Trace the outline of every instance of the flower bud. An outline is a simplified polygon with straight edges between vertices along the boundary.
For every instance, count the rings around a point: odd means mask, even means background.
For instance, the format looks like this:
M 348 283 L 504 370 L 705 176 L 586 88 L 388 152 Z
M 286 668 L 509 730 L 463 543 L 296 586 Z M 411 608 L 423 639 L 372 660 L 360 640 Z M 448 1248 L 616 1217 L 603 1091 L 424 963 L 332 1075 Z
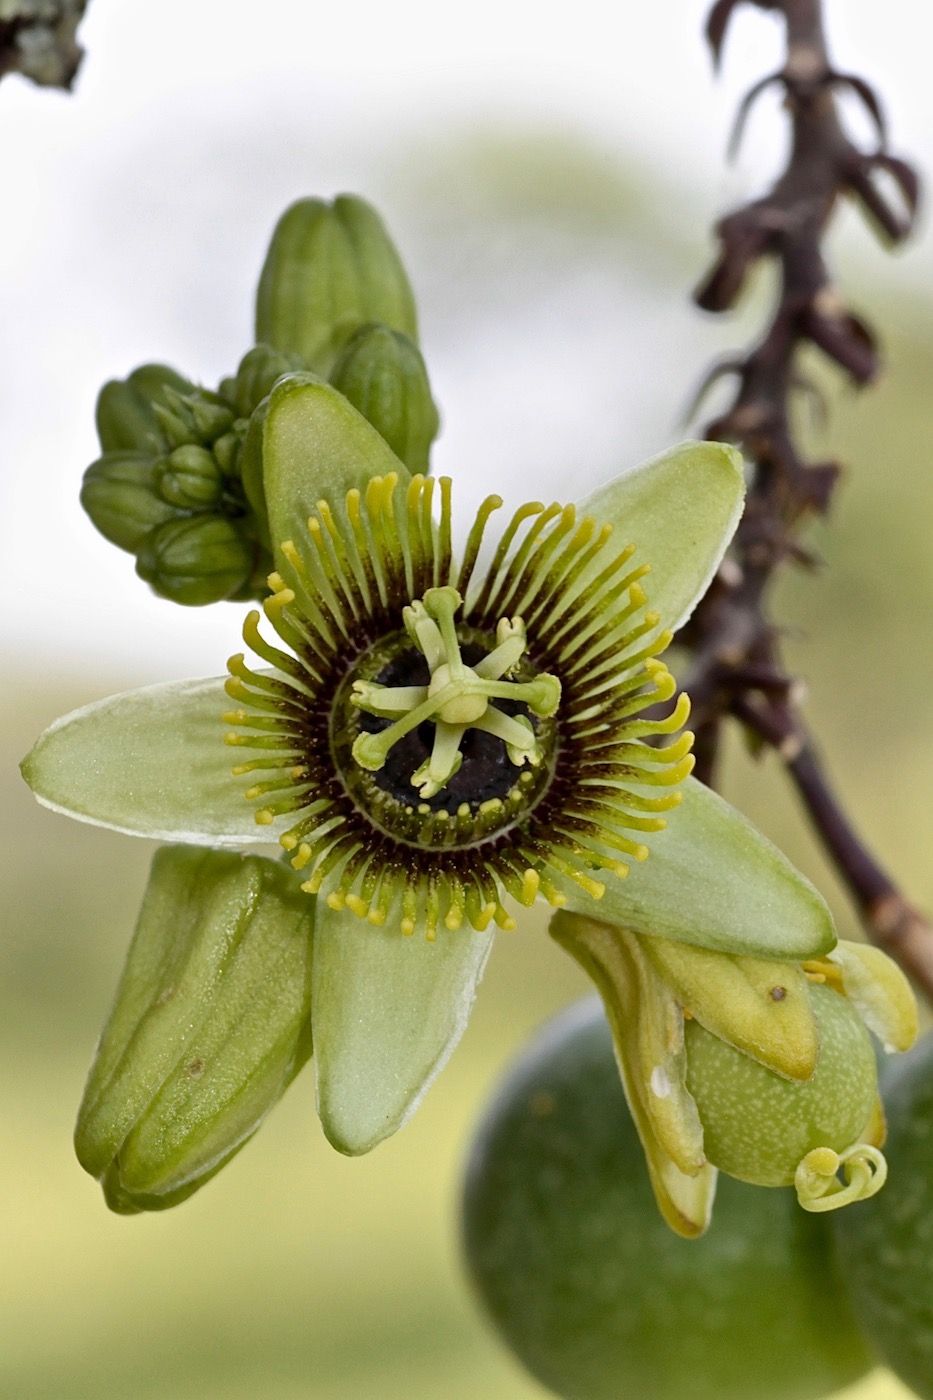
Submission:
M 809 984 L 807 992 L 819 1029 L 820 1054 L 813 1075 L 802 1084 L 782 1077 L 705 1029 L 696 1019 L 686 1022 L 687 1086 L 695 1101 L 703 1127 L 704 1150 L 709 1161 L 739 1179 L 763 1186 L 792 1185 L 799 1163 L 815 1149 L 828 1148 L 839 1154 L 862 1140 L 874 1116 L 878 1096 L 876 1062 L 871 1040 L 857 1010 L 845 996 L 825 985 Z
M 276 381 L 283 375 L 304 368 L 301 357 L 291 354 L 285 354 L 269 345 L 260 344 L 254 347 L 242 359 L 234 379 L 225 382 L 226 389 L 238 415 L 242 418 L 249 418 L 259 404 L 270 392 Z
M 362 199 L 342 194 L 330 205 L 318 199 L 300 200 L 284 212 L 275 229 L 260 278 L 256 307 L 256 341 L 301 358 L 306 368 L 327 376 L 345 340 L 364 324 L 378 321 L 417 340 L 416 314 L 412 290 L 397 251 L 376 211 Z
M 150 531 L 175 517 L 173 507 L 160 495 L 155 481 L 153 460 L 146 452 L 110 451 L 86 469 L 80 495 L 81 504 L 95 526 L 106 539 L 127 551 L 135 552 Z
M 215 440 L 212 446 L 212 452 L 223 474 L 228 477 L 240 476 L 240 460 L 244 439 L 244 434 L 237 430 L 230 430 Z
M 142 541 L 137 557 L 136 572 L 161 596 L 181 604 L 197 606 L 224 600 L 238 593 L 250 579 L 255 548 L 233 521 L 217 515 L 200 515 L 171 520 L 161 525 Z
M 155 484 L 163 500 L 173 506 L 186 510 L 202 511 L 211 509 L 220 503 L 224 487 L 223 475 L 213 454 L 206 448 L 194 445 L 187 445 L 175 449 L 170 455 L 155 464 L 153 476 Z
M 101 1039 L 78 1115 L 74 1146 L 83 1168 L 102 1181 L 108 1206 L 121 1213 L 167 1208 L 186 1198 L 217 1172 L 254 1132 L 311 1053 L 310 1010 L 313 910 L 292 872 L 277 861 L 202 848 L 173 845 L 156 853 L 144 902 L 110 1017 Z
M 424 360 L 416 346 L 409 337 L 384 325 L 369 325 L 358 330 L 344 346 L 331 375 L 331 382 L 376 429 L 412 473 L 427 472 L 430 448 L 439 428 L 439 415 L 433 400 Z
M 157 405 L 166 407 L 166 389 L 183 395 L 192 392 L 195 386 L 167 366 L 150 364 L 135 369 L 125 381 L 114 380 L 104 384 L 98 397 L 96 412 L 97 429 L 103 453 L 125 450 L 147 452 L 154 456 L 163 451 L 166 443 L 155 409 Z

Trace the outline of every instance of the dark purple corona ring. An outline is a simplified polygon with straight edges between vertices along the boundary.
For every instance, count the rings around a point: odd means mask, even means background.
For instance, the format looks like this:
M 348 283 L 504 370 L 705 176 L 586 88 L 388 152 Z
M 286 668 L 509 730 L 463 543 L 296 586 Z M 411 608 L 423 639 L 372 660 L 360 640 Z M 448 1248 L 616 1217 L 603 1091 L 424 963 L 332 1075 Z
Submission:
M 599 899 L 605 887 L 593 872 L 622 877 L 649 853 L 637 834 L 659 831 L 681 795 L 672 789 L 690 772 L 692 735 L 686 732 L 665 748 L 644 741 L 681 730 L 690 706 L 681 695 L 668 719 L 639 719 L 640 712 L 674 696 L 675 682 L 659 656 L 672 640 L 641 586 L 650 566 L 633 562 L 634 547 L 611 541 L 612 529 L 561 505 L 526 504 L 515 511 L 492 550 L 488 567 L 478 568 L 490 518 L 503 502 L 490 496 L 479 508 L 458 564 L 451 546 L 450 480 L 415 477 L 405 484 L 391 473 L 347 494 L 345 502 L 319 502 L 303 536 L 284 542 L 263 611 L 288 651 L 263 639 L 255 611 L 244 624 L 245 642 L 272 670 L 253 670 L 241 654 L 230 659 L 227 692 L 239 708 L 225 715 L 228 743 L 251 751 L 232 771 L 253 778 L 245 797 L 256 802 L 260 826 L 292 813 L 295 824 L 280 838 L 296 869 L 309 872 L 302 888 L 379 925 L 393 913 L 407 935 L 422 927 L 431 939 L 439 928 L 514 926 L 502 903 L 506 893 L 527 906 L 539 895 L 560 906 L 568 880 Z

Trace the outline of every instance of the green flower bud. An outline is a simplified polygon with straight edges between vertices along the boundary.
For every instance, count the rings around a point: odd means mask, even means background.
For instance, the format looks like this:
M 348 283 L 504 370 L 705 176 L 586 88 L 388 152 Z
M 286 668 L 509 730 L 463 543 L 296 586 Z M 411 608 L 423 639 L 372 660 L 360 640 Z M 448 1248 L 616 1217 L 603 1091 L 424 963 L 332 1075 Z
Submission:
M 505 1342 L 550 1393 L 587 1400 L 817 1400 L 856 1380 L 873 1365 L 838 1273 L 828 1221 L 799 1210 L 792 1191 L 763 1191 L 721 1176 L 713 1221 L 702 1239 L 683 1240 L 668 1229 L 654 1207 L 637 1132 L 624 1100 L 609 1029 L 594 999 L 569 1008 L 537 1035 L 508 1073 L 473 1140 L 464 1194 L 463 1237 L 472 1280 Z M 839 1216 L 862 1216 L 863 1207 Z
M 202 389 L 187 397 L 195 428 L 203 445 L 212 444 L 230 431 L 235 421 L 235 413 L 227 403 L 221 402 L 219 395 L 212 395 Z
M 214 441 L 212 449 L 215 458 L 223 474 L 228 477 L 238 476 L 240 471 L 240 460 L 244 439 L 243 434 L 239 431 L 234 430 L 225 433 Z
M 255 548 L 233 521 L 221 516 L 201 515 L 168 521 L 149 534 L 138 549 L 136 572 L 161 596 L 181 604 L 197 606 L 224 600 L 239 592 L 251 576 Z
M 439 428 L 439 415 L 433 400 L 425 364 L 418 348 L 407 336 L 384 325 L 369 325 L 356 332 L 344 346 L 331 375 L 331 382 L 376 429 L 412 473 L 427 473 L 430 448 Z
M 147 452 L 154 456 L 162 452 L 167 444 L 156 413 L 156 406 L 166 407 L 166 390 L 186 394 L 194 390 L 194 386 L 167 366 L 149 363 L 133 371 L 125 381 L 113 380 L 104 385 L 98 397 L 96 412 L 97 430 L 103 452 L 127 450 Z
M 854 1144 L 866 1141 L 864 1134 L 873 1117 L 878 1094 L 875 1056 L 870 1037 L 857 1011 L 846 997 L 826 985 L 808 984 L 807 993 L 819 1030 L 819 1056 L 812 1077 L 801 1083 L 782 1077 L 705 1029 L 696 1019 L 686 1022 L 687 1086 L 695 1101 L 703 1127 L 704 1151 L 710 1162 L 739 1179 L 763 1186 L 791 1185 L 805 1156 L 822 1148 L 841 1154 Z
M 74 1145 L 81 1165 L 102 1182 L 108 1206 L 121 1213 L 167 1208 L 185 1199 L 216 1173 L 253 1134 L 311 1053 L 310 1010 L 313 911 L 294 874 L 277 861 L 208 849 L 174 845 L 156 853 L 140 916 L 110 1017 L 101 1039 L 78 1116 Z
M 164 501 L 180 509 L 199 511 L 208 510 L 220 503 L 224 488 L 223 474 L 213 454 L 203 446 L 187 445 L 176 449 L 168 456 L 155 464 L 153 476 L 155 484 Z
M 154 464 L 148 453 L 112 450 L 96 461 L 85 472 L 80 495 L 81 504 L 96 527 L 104 537 L 124 550 L 135 552 L 150 531 L 175 517 L 173 507 L 159 495 L 154 476 Z
M 301 357 L 306 367 L 322 375 L 328 375 L 345 340 L 364 324 L 378 321 L 417 340 L 417 324 L 413 293 L 399 256 L 377 212 L 362 199 L 342 194 L 330 205 L 318 199 L 300 200 L 284 212 L 275 229 L 260 278 L 256 307 L 256 341 Z
M 249 418 L 259 404 L 270 392 L 276 381 L 285 374 L 304 368 L 302 360 L 296 355 L 283 353 L 268 345 L 257 345 L 246 354 L 241 361 L 235 379 L 229 382 L 230 396 L 240 418 Z

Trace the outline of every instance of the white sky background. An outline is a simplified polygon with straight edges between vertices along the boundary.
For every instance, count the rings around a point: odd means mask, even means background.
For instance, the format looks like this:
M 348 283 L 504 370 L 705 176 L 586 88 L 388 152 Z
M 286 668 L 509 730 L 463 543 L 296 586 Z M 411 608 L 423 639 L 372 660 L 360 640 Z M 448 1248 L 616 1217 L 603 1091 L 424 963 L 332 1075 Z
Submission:
M 723 75 L 715 84 L 700 33 L 706 0 L 579 0 L 562 10 L 520 0 L 478 0 L 456 7 L 420 0 L 317 4 L 309 0 L 91 0 L 82 35 L 88 55 L 71 98 L 7 78 L 0 85 L 3 198 L 0 229 L 0 651 L 18 670 L 100 665 L 133 681 L 218 672 L 238 643 L 237 608 L 188 610 L 154 599 L 133 572 L 132 559 L 98 538 L 76 504 L 80 473 L 97 454 L 92 410 L 99 385 L 147 360 L 162 360 L 209 385 L 231 371 L 250 343 L 253 290 L 269 233 L 281 208 L 300 195 L 356 190 L 378 203 L 402 251 L 420 301 L 423 345 L 444 418 L 435 469 L 453 474 L 464 511 L 491 488 L 517 495 L 574 496 L 678 436 L 676 418 L 701 367 L 743 336 L 690 310 L 689 285 L 703 272 L 704 234 L 714 215 L 749 197 L 781 158 L 783 129 L 774 96 L 762 100 L 738 166 L 727 172 L 723 145 L 738 93 L 778 63 L 780 29 L 771 17 L 742 9 L 733 21 Z M 510 133 L 588 143 L 611 188 L 629 159 L 660 181 L 653 218 L 667 221 L 671 242 L 698 249 L 693 270 L 668 251 L 640 269 L 621 253 L 607 224 L 588 232 L 585 212 L 555 221 L 485 185 L 468 157 L 472 141 L 508 143 Z M 893 148 L 933 172 L 933 90 L 928 75 L 933 13 L 915 0 L 826 0 L 831 40 L 838 65 L 876 82 L 889 114 Z M 933 283 L 931 240 L 925 233 L 891 270 L 864 234 L 853 242 L 865 264 L 928 297 Z

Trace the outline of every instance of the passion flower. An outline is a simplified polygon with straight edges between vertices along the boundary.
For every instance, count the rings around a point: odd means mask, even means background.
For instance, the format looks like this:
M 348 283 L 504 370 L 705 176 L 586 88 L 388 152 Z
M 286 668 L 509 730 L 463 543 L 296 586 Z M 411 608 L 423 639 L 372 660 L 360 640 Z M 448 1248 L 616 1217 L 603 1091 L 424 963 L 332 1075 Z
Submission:
M 486 546 L 497 499 L 484 503 L 458 552 L 449 484 L 411 476 L 381 437 L 336 389 L 302 375 L 280 380 L 270 394 L 256 444 L 275 563 L 264 611 L 277 636 L 270 642 L 251 613 L 244 628 L 259 665 L 234 656 L 227 679 L 167 684 L 100 702 L 59 721 L 38 742 L 22 770 L 42 803 L 81 819 L 139 835 L 220 847 L 279 841 L 316 902 L 312 1010 L 320 1113 L 330 1140 L 346 1152 L 366 1151 L 407 1119 L 461 1035 L 490 947 L 490 923 L 512 927 L 509 899 L 526 906 L 540 894 L 554 905 L 684 944 L 752 957 L 816 958 L 834 945 L 832 923 L 822 899 L 744 819 L 689 776 L 689 735 L 657 748 L 648 742 L 681 729 L 685 699 L 658 717 L 644 708 L 672 699 L 675 686 L 659 655 L 709 583 L 739 517 L 743 489 L 740 457 L 718 444 L 688 444 L 614 481 L 576 507 L 529 503 L 512 513 L 499 540 Z
M 344 509 L 351 528 L 344 537 L 329 503 L 320 501 L 302 540 L 286 541 L 264 610 L 289 653 L 262 638 L 257 611 L 248 616 L 244 633 L 252 649 L 275 670 L 262 675 L 237 654 L 229 663 L 228 694 L 243 707 L 226 713 L 228 743 L 256 753 L 232 771 L 258 778 L 245 791 L 264 827 L 283 817 L 292 823 L 280 838 L 296 869 L 311 872 L 303 888 L 382 927 L 393 910 L 402 933 L 436 937 L 439 920 L 448 929 L 516 926 L 503 901 L 507 894 L 528 907 L 540 892 L 553 905 L 565 904 L 568 881 L 598 900 L 606 888 L 591 872 L 606 871 L 620 879 L 649 854 L 639 835 L 661 830 L 680 794 L 666 791 L 690 772 L 692 734 L 663 747 L 649 747 L 644 739 L 681 730 L 689 706 L 683 695 L 666 719 L 637 718 L 647 706 L 672 699 L 676 683 L 657 655 L 671 642 L 641 585 L 649 566 L 634 564 L 632 546 L 611 546 L 611 529 L 567 507 L 526 504 L 511 516 L 486 577 L 475 578 L 486 526 L 502 499 L 490 496 L 481 506 L 458 564 L 451 548 L 451 482 L 415 477 L 401 490 L 396 472 L 348 492 Z M 436 526 L 430 511 L 435 485 L 442 502 Z

